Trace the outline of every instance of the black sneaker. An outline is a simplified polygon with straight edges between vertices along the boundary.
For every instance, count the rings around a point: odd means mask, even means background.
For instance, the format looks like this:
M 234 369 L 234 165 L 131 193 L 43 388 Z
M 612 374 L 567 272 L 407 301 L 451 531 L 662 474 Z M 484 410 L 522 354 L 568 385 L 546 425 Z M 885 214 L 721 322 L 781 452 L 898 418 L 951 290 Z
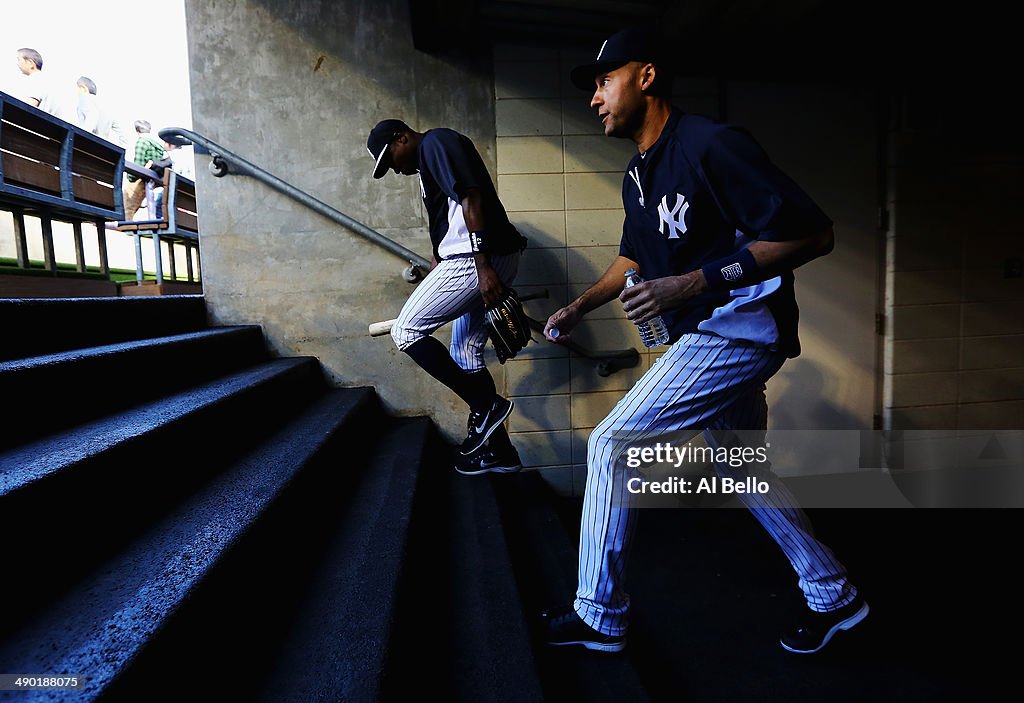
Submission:
M 520 471 L 522 466 L 518 453 L 513 446 L 509 445 L 506 449 L 496 450 L 486 447 L 477 453 L 468 457 L 461 457 L 454 467 L 457 472 L 464 475 L 476 475 L 493 472 L 498 473 L 512 473 Z
M 460 448 L 460 452 L 465 456 L 471 455 L 482 447 L 490 436 L 510 415 L 514 406 L 513 402 L 497 395 L 494 402 L 485 413 L 471 411 L 467 424 L 467 436 Z
M 588 626 L 578 615 L 572 605 L 545 611 L 541 615 L 546 643 L 552 646 L 560 646 L 579 645 L 590 650 L 605 652 L 619 652 L 625 648 L 626 640 L 625 635 L 605 635 Z
M 835 611 L 820 613 L 807 609 L 804 613 L 802 619 L 795 628 L 784 634 L 780 641 L 783 648 L 791 652 L 804 654 L 815 653 L 822 649 L 839 630 L 849 630 L 864 619 L 869 614 L 869 606 L 859 594 L 852 602 Z

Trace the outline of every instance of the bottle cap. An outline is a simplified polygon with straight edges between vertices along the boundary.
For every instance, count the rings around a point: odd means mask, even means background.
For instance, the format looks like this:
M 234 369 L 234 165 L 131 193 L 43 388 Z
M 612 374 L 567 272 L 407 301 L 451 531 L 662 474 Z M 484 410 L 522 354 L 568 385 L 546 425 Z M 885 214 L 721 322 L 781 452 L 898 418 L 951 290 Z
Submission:
M 635 268 L 631 268 L 625 272 L 624 276 L 628 277 L 636 274 L 637 272 Z
M 557 328 L 553 328 L 548 332 L 548 336 L 553 339 L 559 337 L 560 333 L 558 329 Z

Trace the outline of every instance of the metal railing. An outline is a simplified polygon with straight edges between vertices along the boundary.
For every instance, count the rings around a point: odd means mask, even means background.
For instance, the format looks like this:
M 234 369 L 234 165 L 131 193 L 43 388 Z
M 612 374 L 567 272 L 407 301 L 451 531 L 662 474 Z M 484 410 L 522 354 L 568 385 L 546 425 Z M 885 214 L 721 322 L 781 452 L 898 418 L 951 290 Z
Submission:
M 363 237 L 405 260 L 410 264 L 403 274 L 404 279 L 413 283 L 421 279 L 424 274 L 417 269 L 429 269 L 430 264 L 428 260 L 342 212 L 210 140 L 192 131 L 181 128 L 166 128 L 159 131 L 160 137 L 170 143 L 180 146 L 194 145 L 198 153 L 208 153 L 211 157 L 209 170 L 216 178 L 231 174 L 251 177 Z
M 421 279 L 430 266 L 428 260 L 333 207 L 323 202 L 207 138 L 184 128 L 171 127 L 159 130 L 159 136 L 167 142 L 181 146 L 194 146 L 196 153 L 207 154 L 211 157 L 209 171 L 216 177 L 231 175 L 249 176 L 350 230 L 403 259 L 411 264 L 403 271 L 403 278 L 412 284 Z M 569 340 L 562 345 L 582 357 L 598 362 L 597 371 L 600 376 L 608 376 L 621 369 L 634 367 L 639 363 L 640 353 L 634 348 L 600 352 L 592 352 Z M 545 323 L 528 317 L 531 328 L 542 333 Z

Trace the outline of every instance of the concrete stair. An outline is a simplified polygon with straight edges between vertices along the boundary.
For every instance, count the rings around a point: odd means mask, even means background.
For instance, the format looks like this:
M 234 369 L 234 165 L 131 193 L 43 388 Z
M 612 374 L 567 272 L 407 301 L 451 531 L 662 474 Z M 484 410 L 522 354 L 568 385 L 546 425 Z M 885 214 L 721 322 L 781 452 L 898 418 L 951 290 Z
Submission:
M 629 644 L 624 653 L 609 655 L 542 645 L 537 616 L 542 609 L 570 601 L 575 590 L 580 501 L 556 496 L 538 473 L 467 477 L 451 471 L 451 450 L 426 418 L 390 418 L 372 388 L 331 388 L 315 358 L 271 358 L 257 326 L 209 328 L 201 299 L 161 297 L 125 300 L 0 301 L 0 327 L 15 331 L 1 342 L 0 385 L 6 400 L 0 452 L 0 673 L 82 676 L 85 687 L 76 691 L 0 691 L 0 701 L 405 701 L 424 697 L 466 702 L 745 700 L 996 700 L 1013 673 L 1012 653 L 993 632 L 1014 629 L 1017 618 L 977 575 L 998 564 L 1005 536 L 1020 527 L 1015 511 L 816 511 L 813 522 L 867 592 L 873 614 L 860 630 L 836 640 L 820 658 L 790 655 L 777 646 L 777 634 L 801 608 L 790 566 L 745 509 L 641 510 L 628 583 L 634 602 Z M 927 578 L 928 591 L 893 587 Z
M 203 296 L 190 295 L 142 299 L 117 297 L 103 298 L 0 299 L 0 317 L 5 324 L 3 340 L 0 344 L 0 360 L 17 359 L 72 349 L 197 331 L 206 328 L 206 306 Z
M 495 479 L 495 488 L 502 522 L 515 568 L 515 573 L 534 642 L 540 642 L 539 613 L 545 609 L 570 603 L 574 599 L 577 586 L 578 522 L 576 501 L 568 504 L 573 508 L 566 514 L 564 499 L 560 499 L 535 471 Z M 629 702 L 654 701 L 630 656 L 631 646 L 621 653 L 596 655 L 579 647 L 548 647 L 541 645 L 536 648 L 538 669 L 548 701 Z
M 375 701 L 422 691 L 423 682 L 406 674 L 417 667 L 453 700 L 541 700 L 543 693 L 491 481 L 467 480 L 451 471 L 449 449 L 426 418 L 389 418 L 372 388 L 330 388 L 315 358 L 269 358 L 259 327 L 207 328 L 201 297 L 0 301 L 0 325 L 18 331 L 4 343 L 0 381 L 9 408 L 0 449 L 0 548 L 14 566 L 0 583 L 0 672 L 79 675 L 85 684 L 77 691 L 0 691 L 0 701 L 192 700 L 200 683 L 203 699 L 290 701 L 324 700 Z
M 447 479 L 443 482 L 427 481 L 422 487 L 424 500 L 418 501 L 413 514 L 412 548 L 404 567 L 398 617 L 404 628 L 392 651 L 392 664 L 404 677 L 389 677 L 383 690 L 384 700 L 407 700 L 427 689 L 440 700 L 486 702 L 548 700 L 540 675 L 536 641 L 531 639 L 528 621 L 530 615 L 519 594 L 513 562 L 497 503 L 496 486 L 514 476 L 460 476 L 445 466 Z
M 70 350 L 0 362 L 0 393 L 6 398 L 16 398 L 17 413 L 12 415 L 0 431 L 0 446 L 10 446 L 88 419 L 103 417 L 137 403 L 179 392 L 230 372 L 267 359 L 260 328 L 255 326 L 212 329 Z M 130 384 L 130 392 L 122 392 L 118 385 L 105 383 L 106 379 L 122 379 Z

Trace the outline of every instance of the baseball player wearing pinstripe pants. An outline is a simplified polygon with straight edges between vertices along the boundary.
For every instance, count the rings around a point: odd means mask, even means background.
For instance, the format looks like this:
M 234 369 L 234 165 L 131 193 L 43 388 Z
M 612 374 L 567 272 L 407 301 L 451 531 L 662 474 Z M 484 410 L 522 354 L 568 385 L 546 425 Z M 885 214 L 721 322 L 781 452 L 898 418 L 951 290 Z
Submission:
M 596 285 L 548 319 L 544 333 L 551 342 L 563 343 L 586 313 L 618 297 L 631 321 L 642 322 L 661 314 L 670 330 L 670 347 L 593 431 L 588 442 L 588 473 L 581 524 L 577 594 L 573 604 L 543 613 L 547 642 L 552 645 L 580 645 L 599 652 L 624 649 L 630 600 L 622 587 L 635 513 L 630 503 L 628 448 L 651 446 L 667 437 L 680 444 L 701 433 L 711 449 L 762 446 L 767 424 L 765 384 L 799 348 L 793 269 L 833 249 L 832 222 L 792 180 L 780 171 L 746 131 L 674 109 L 668 97 L 671 80 L 654 36 L 639 28 L 628 28 L 607 39 L 594 62 L 573 69 L 572 82 L 589 92 L 607 136 L 633 139 L 638 149 L 623 180 L 624 223 L 619 255 Z M 782 549 L 796 573 L 808 606 L 801 620 L 781 637 L 782 647 L 796 653 L 818 652 L 838 631 L 849 629 L 866 617 L 869 608 L 832 552 L 816 538 L 806 516 L 767 465 L 750 462 L 737 466 L 715 463 L 719 476 L 767 483 L 768 491 L 740 493 L 741 500 Z M 624 289 L 624 271 L 636 267 L 647 281 Z
M 456 393 L 470 408 L 466 437 L 455 470 L 465 474 L 518 471 L 522 464 L 502 425 L 513 410 L 513 403 L 499 395 L 483 359 L 487 338 L 484 309 L 497 302 L 514 280 L 525 240 L 509 221 L 481 157 L 469 138 L 448 128 L 435 128 L 420 134 L 398 119 L 385 119 L 371 130 L 366 147 L 375 161 L 373 178 L 381 178 L 389 169 L 400 175 L 419 175 L 422 197 L 428 216 L 435 265 L 406 302 L 391 328 L 394 343 L 423 369 Z M 430 334 L 448 322 L 454 322 L 449 349 Z

